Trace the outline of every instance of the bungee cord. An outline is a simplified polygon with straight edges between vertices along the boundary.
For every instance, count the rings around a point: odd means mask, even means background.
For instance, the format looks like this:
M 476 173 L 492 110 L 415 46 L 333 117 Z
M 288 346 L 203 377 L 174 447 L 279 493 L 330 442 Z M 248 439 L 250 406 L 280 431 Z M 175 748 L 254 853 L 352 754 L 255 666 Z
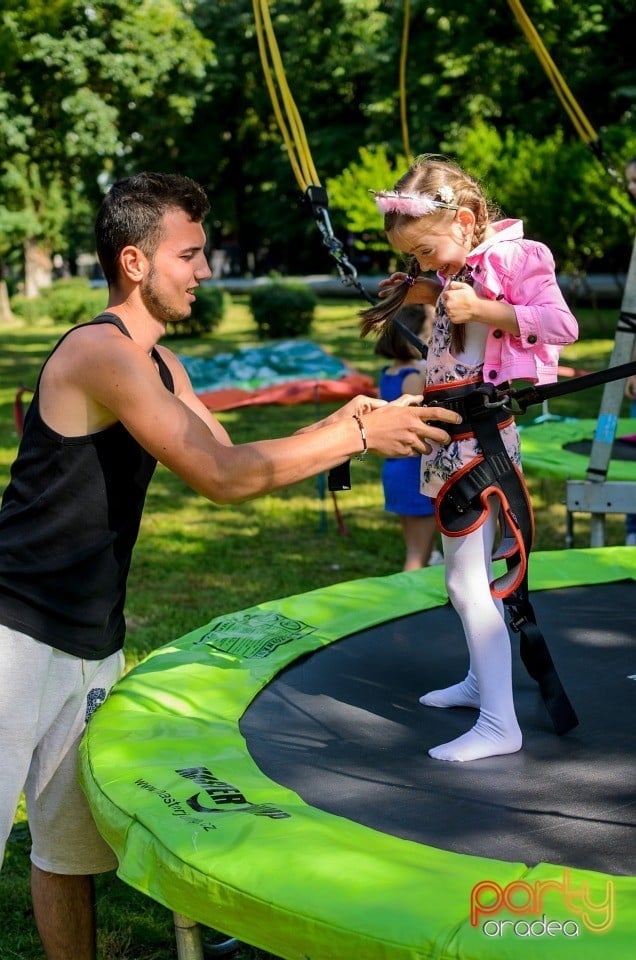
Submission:
M 253 5 L 259 51 L 265 79 L 275 116 L 284 141 L 292 168 L 300 189 L 305 193 L 311 185 L 320 186 L 320 181 L 313 162 L 303 123 L 288 85 L 280 52 L 272 24 L 267 0 L 253 0 Z M 272 67 L 284 107 L 283 111 L 272 73 Z
M 356 288 L 370 304 L 375 302 L 359 281 L 356 269 L 347 257 L 342 243 L 334 234 L 328 212 L 328 197 L 326 189 L 322 186 L 314 164 L 302 120 L 288 85 L 280 52 L 270 16 L 268 0 L 253 0 L 253 5 L 260 58 L 274 113 L 286 147 L 292 170 L 321 234 L 323 243 L 334 260 L 342 283 Z
M 403 25 L 399 69 L 399 91 L 400 113 L 403 147 L 405 156 L 409 162 L 412 158 L 410 147 L 407 113 L 406 70 L 408 51 L 410 27 L 410 0 L 404 0 L 404 6 Z
M 509 5 L 530 45 L 540 62 L 552 84 L 559 99 L 571 120 L 577 132 L 583 141 L 591 146 L 599 140 L 597 133 L 582 110 L 546 48 L 528 15 L 519 0 L 508 0 Z
M 609 162 L 604 153 L 600 137 L 583 111 L 546 48 L 530 18 L 519 0 L 508 0 L 509 5 L 521 29 L 549 79 L 561 103 L 580 137 L 615 181 L 622 185 L 622 181 L 619 175 Z

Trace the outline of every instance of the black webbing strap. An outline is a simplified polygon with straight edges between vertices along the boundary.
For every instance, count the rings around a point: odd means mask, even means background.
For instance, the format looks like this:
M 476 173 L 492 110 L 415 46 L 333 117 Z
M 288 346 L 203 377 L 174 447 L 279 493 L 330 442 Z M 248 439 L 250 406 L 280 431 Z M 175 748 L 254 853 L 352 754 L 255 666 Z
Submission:
M 636 361 L 631 361 L 604 370 L 572 378 L 568 381 L 560 381 L 539 386 L 535 385 L 517 390 L 513 389 L 507 391 L 508 396 L 518 404 L 520 412 L 525 413 L 529 406 L 543 402 L 552 398 L 587 389 L 609 382 L 626 378 L 636 374 Z
M 561 683 L 545 640 L 536 622 L 534 611 L 528 599 L 527 582 L 522 590 L 505 601 L 510 613 L 510 628 L 520 634 L 520 656 L 528 673 L 537 683 L 543 700 L 557 734 L 563 735 L 578 725 L 578 718 Z
M 333 493 L 343 491 L 347 491 L 351 489 L 351 483 L 350 460 L 346 461 L 328 471 L 328 490 Z
M 467 470 L 456 475 L 457 479 L 449 484 L 436 507 L 439 525 L 443 532 L 457 536 L 477 523 L 487 507 L 482 498 L 489 493 L 498 495 L 502 506 L 502 540 L 494 559 L 505 558 L 508 572 L 492 584 L 493 594 L 501 597 L 509 612 L 511 629 L 520 634 L 520 655 L 529 674 L 536 682 L 557 734 L 564 734 L 577 725 L 578 720 L 561 682 L 529 599 L 527 572 L 527 559 L 533 543 L 534 527 L 531 501 L 521 472 L 516 469 L 506 450 L 497 423 L 496 408 L 486 406 L 484 393 L 477 390 L 465 400 L 474 434 L 484 456 Z
M 405 324 L 399 319 L 399 316 L 394 316 L 391 323 L 399 329 L 401 335 L 410 343 L 414 346 L 421 355 L 423 359 L 427 359 L 428 350 L 428 346 Z

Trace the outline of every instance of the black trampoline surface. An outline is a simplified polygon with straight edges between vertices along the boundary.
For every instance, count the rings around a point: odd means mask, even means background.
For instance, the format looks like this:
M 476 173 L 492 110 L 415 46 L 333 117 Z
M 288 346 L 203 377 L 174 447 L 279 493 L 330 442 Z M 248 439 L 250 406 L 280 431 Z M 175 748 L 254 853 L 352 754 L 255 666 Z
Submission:
M 534 865 L 543 862 L 632 876 L 636 866 L 636 622 L 634 582 L 625 582 L 533 592 L 531 600 L 562 680 L 581 723 L 565 737 L 556 736 L 535 685 L 518 658 L 518 636 L 512 633 L 515 703 L 525 742 L 520 753 L 460 764 L 431 760 L 426 749 L 464 733 L 475 721 L 476 711 L 465 709 L 444 710 L 422 707 L 417 698 L 426 691 L 454 683 L 465 675 L 468 657 L 459 619 L 448 605 L 388 622 L 343 639 L 290 665 L 261 692 L 247 709 L 240 726 L 253 759 L 268 777 L 294 790 L 311 805 L 393 835 L 454 852 Z
M 636 461 L 636 442 L 632 440 L 627 440 L 618 438 L 614 442 L 612 448 L 612 459 L 624 461 Z M 581 440 L 571 442 L 564 444 L 563 449 L 575 453 L 589 457 L 592 449 L 592 440 Z

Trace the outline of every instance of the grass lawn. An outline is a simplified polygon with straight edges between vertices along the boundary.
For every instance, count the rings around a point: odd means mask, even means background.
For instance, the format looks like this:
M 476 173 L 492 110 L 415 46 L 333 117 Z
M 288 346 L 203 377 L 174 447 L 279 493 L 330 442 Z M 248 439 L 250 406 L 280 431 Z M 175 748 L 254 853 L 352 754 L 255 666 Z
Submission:
M 343 580 L 390 574 L 402 568 L 402 541 L 396 519 L 383 512 L 379 460 L 371 457 L 366 463 L 352 463 L 353 490 L 337 497 L 348 535 L 340 534 L 330 494 L 325 495 L 319 479 L 308 480 L 290 490 L 239 506 L 216 506 L 201 499 L 160 466 L 148 494 L 147 506 L 129 580 L 127 662 L 130 667 L 154 649 L 224 613 L 246 608 L 260 601 L 296 594 Z M 170 914 L 110 876 L 98 878 L 100 960 L 168 960 L 176 955 Z M 12 410 L 17 386 L 34 385 L 41 362 L 64 329 L 51 326 L 0 328 L 0 486 L 5 487 L 18 442 Z M 42 960 L 43 956 L 32 922 L 28 890 L 28 830 L 22 813 L 11 837 L 0 881 L 3 922 L 0 932 L 1 960 Z M 377 378 L 383 360 L 373 354 L 372 343 L 358 339 L 355 311 L 361 306 L 357 300 L 320 301 L 311 338 L 354 367 Z M 334 407 L 246 407 L 218 415 L 236 442 L 288 434 Z M 619 310 L 577 310 L 583 337 L 562 354 L 562 363 L 591 371 L 608 366 Z M 258 342 L 245 298 L 237 298 L 218 331 L 199 340 L 170 340 L 169 345 L 178 352 L 206 357 Z M 536 513 L 538 549 L 560 549 L 565 543 L 565 482 L 538 477 L 528 477 Z M 551 402 L 552 414 L 589 418 L 598 414 L 602 387 Z M 606 540 L 609 545 L 624 542 L 624 517 L 608 517 Z M 577 516 L 576 546 L 589 544 L 589 522 Z M 242 958 L 265 958 L 263 953 L 245 947 Z M 520 422 L 531 420 L 541 412 L 536 406 Z

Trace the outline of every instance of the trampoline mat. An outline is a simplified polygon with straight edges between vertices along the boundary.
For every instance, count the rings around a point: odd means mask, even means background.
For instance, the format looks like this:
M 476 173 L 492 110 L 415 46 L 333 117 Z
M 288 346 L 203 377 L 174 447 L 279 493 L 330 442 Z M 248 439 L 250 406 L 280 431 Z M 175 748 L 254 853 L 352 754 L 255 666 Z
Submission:
M 636 462 L 636 442 L 632 440 L 622 440 L 618 439 L 613 442 L 611 458 L 615 460 Z M 593 442 L 591 439 L 567 443 L 563 445 L 563 449 L 580 455 L 589 456 L 591 452 Z
M 634 875 L 636 843 L 634 696 L 636 692 L 636 620 L 633 581 L 533 593 L 532 604 L 581 725 L 562 738 L 555 734 L 535 685 L 518 658 L 518 636 L 512 633 L 515 700 L 525 746 L 516 754 L 464 763 L 435 762 L 427 754 L 427 748 L 460 735 L 473 725 L 477 712 L 467 709 L 442 710 L 420 706 L 417 698 L 428 690 L 451 684 L 466 675 L 467 653 L 459 620 L 449 605 L 394 620 L 345 638 L 292 664 L 268 685 L 249 706 L 240 724 L 250 753 L 265 775 L 294 790 L 309 804 L 398 837 L 453 851 L 534 865 L 542 861 L 616 874 Z

